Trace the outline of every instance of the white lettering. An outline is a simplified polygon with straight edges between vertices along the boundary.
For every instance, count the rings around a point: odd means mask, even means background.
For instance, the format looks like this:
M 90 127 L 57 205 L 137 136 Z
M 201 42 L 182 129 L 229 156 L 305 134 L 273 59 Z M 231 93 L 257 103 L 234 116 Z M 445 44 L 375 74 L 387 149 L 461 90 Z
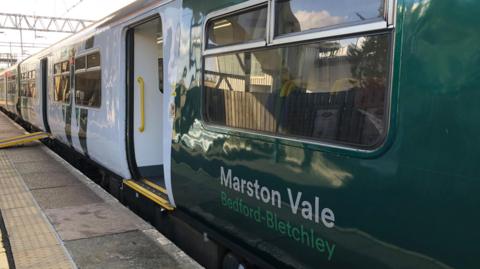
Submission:
M 335 224 L 334 225 L 335 217 L 333 211 L 329 208 L 324 208 L 321 213 L 321 218 L 324 225 L 328 228 L 333 228 Z
M 226 176 L 225 175 L 224 167 L 222 165 L 221 170 L 221 181 L 220 179 L 221 185 L 231 188 L 232 188 L 232 173 L 231 169 L 228 169 L 228 172 Z
M 288 196 L 289 196 L 289 200 L 291 207 L 292 213 L 296 215 L 299 207 L 302 194 L 303 193 L 299 192 L 297 194 L 296 200 L 297 201 L 293 202 L 293 198 L 291 189 L 289 188 L 287 188 Z
M 272 205 L 275 206 L 275 202 L 277 201 L 277 207 L 280 208 L 281 208 L 281 196 L 279 191 L 272 190 Z
M 302 207 L 303 207 L 301 211 L 303 217 L 306 219 L 312 220 L 312 218 L 313 212 L 311 203 L 307 201 L 303 201 L 302 203 Z
M 265 203 L 269 203 L 270 199 L 270 192 L 267 187 L 261 187 L 261 191 L 260 192 L 262 201 Z
M 240 180 L 239 178 L 235 176 L 234 178 L 233 176 L 233 189 L 238 192 L 240 192 Z

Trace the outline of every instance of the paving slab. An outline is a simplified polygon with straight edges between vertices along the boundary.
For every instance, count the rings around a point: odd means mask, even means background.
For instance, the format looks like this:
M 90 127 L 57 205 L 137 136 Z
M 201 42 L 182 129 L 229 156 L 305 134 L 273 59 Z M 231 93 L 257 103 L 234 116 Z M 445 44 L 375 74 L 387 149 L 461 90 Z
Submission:
M 150 225 L 139 219 L 130 217 L 124 208 L 106 203 L 100 203 L 98 204 L 92 204 L 81 206 L 53 209 L 46 210 L 46 213 L 52 222 L 60 236 L 64 240 L 71 240 L 87 238 L 136 230 L 142 230 L 151 228 Z
M 48 172 L 67 172 L 63 166 L 57 163 L 50 161 L 33 161 L 35 162 L 21 163 L 16 163 L 15 166 L 16 168 L 22 175 L 27 174 L 35 173 Z
M 156 269 L 182 268 L 182 264 L 179 263 L 165 251 L 158 251 L 158 248 L 152 240 L 140 231 L 127 232 L 128 233 L 103 236 L 89 239 L 77 240 L 67 242 L 67 247 L 70 251 L 74 260 L 80 268 L 88 269 L 92 268 L 115 269 L 128 269 L 133 268 Z
M 72 185 L 81 184 L 76 178 L 69 173 L 61 172 L 38 172 L 31 175 L 27 174 L 24 174 L 24 180 L 27 186 L 30 190 L 52 188 L 70 186 Z
M 80 206 L 95 203 L 99 203 L 103 201 L 101 198 L 96 195 L 87 187 L 81 184 L 76 185 L 61 187 L 40 189 L 36 189 L 32 190 L 32 193 L 40 207 L 44 209 L 63 208 L 63 207 Z
M 10 149 L 5 152 L 11 162 L 15 163 L 27 163 L 35 161 L 48 161 L 53 162 L 53 159 L 49 156 L 43 153 L 38 151 L 38 148 L 23 147 L 19 147 L 14 150 Z

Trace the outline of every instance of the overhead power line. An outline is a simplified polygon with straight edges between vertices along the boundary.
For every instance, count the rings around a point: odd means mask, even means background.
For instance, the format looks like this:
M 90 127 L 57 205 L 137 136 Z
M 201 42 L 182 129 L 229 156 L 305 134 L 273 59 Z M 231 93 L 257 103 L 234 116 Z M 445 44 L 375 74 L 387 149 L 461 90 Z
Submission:
M 85 0 L 80 0 L 68 8 L 66 9 L 66 13 L 67 13 L 74 9 L 75 8 Z
M 44 43 L 40 43 L 22 42 L 24 43 L 16 42 L 10 42 L 0 41 L 0 47 L 14 47 L 33 48 L 46 48 L 51 45 L 50 44 Z
M 35 31 L 51 32 L 68 33 L 75 33 L 81 31 L 89 25 L 95 21 L 87 20 L 75 19 L 54 17 L 42 16 L 26 15 L 20 14 L 0 13 L 0 29 L 28 30 Z

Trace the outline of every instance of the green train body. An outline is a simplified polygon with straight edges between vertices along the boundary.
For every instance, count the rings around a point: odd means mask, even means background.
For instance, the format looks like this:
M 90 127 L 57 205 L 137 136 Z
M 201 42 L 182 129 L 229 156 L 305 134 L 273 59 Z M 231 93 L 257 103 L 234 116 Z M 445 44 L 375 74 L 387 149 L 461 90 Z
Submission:
M 138 1 L 79 33 L 24 61 L 0 75 L 0 106 L 13 117 L 31 123 L 30 128 L 52 133 L 52 145 L 65 150 L 63 155 L 99 170 L 102 185 L 208 268 L 243 268 L 239 264 L 248 268 L 366 268 L 370 269 L 397 268 L 479 268 L 480 214 L 480 170 L 477 164 L 480 153 L 480 104 L 480 51 L 476 42 L 480 37 L 480 2 L 475 0 L 227 0 L 152 0 Z M 138 193 L 128 182 L 142 183 L 145 179 L 162 191 L 165 203 L 158 205 Z
M 184 73 L 176 88 L 174 129 L 172 151 L 172 181 L 177 207 L 217 232 L 240 249 L 275 267 L 312 268 L 478 268 L 480 233 L 475 230 L 480 226 L 479 169 L 477 165 L 480 148 L 479 134 L 480 100 L 479 82 L 480 51 L 478 47 L 480 2 L 464 0 L 450 1 L 429 1 L 397 0 L 395 28 L 387 31 L 392 37 L 390 91 L 387 100 L 387 131 L 384 138 L 374 147 L 365 149 L 247 131 L 209 124 L 205 118 L 204 57 L 202 50 L 205 41 L 204 30 L 208 14 L 245 2 L 241 1 L 210 1 L 184 0 L 183 5 L 181 38 L 185 44 L 176 67 Z

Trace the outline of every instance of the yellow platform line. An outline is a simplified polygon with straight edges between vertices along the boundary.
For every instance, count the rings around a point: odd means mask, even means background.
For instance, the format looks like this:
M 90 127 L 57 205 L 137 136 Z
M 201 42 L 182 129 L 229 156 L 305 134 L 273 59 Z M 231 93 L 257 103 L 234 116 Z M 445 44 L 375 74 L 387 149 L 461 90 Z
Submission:
M 0 149 L 28 143 L 45 138 L 49 137 L 50 135 L 46 133 L 36 133 L 38 134 L 28 136 L 18 137 L 14 140 L 10 140 L 6 141 L 4 140 L 0 141 Z
M 2 232 L 1 230 L 0 233 L 0 269 L 9 269 L 9 265 L 7 256 L 6 251 L 3 245 Z
M 144 196 L 148 199 L 156 203 L 165 209 L 170 211 L 174 210 L 174 207 L 166 200 L 143 187 L 139 185 L 139 184 L 132 180 L 124 180 L 123 183 Z
M 141 180 L 147 185 L 158 191 L 159 191 L 163 193 L 166 195 L 168 195 L 167 190 L 160 186 L 152 182 L 147 179 L 146 179 Z
M 43 132 L 36 132 L 34 133 L 30 133 L 17 136 L 9 138 L 4 139 L 0 139 L 0 143 L 8 142 L 24 138 L 34 136 L 41 134 L 43 134 Z

